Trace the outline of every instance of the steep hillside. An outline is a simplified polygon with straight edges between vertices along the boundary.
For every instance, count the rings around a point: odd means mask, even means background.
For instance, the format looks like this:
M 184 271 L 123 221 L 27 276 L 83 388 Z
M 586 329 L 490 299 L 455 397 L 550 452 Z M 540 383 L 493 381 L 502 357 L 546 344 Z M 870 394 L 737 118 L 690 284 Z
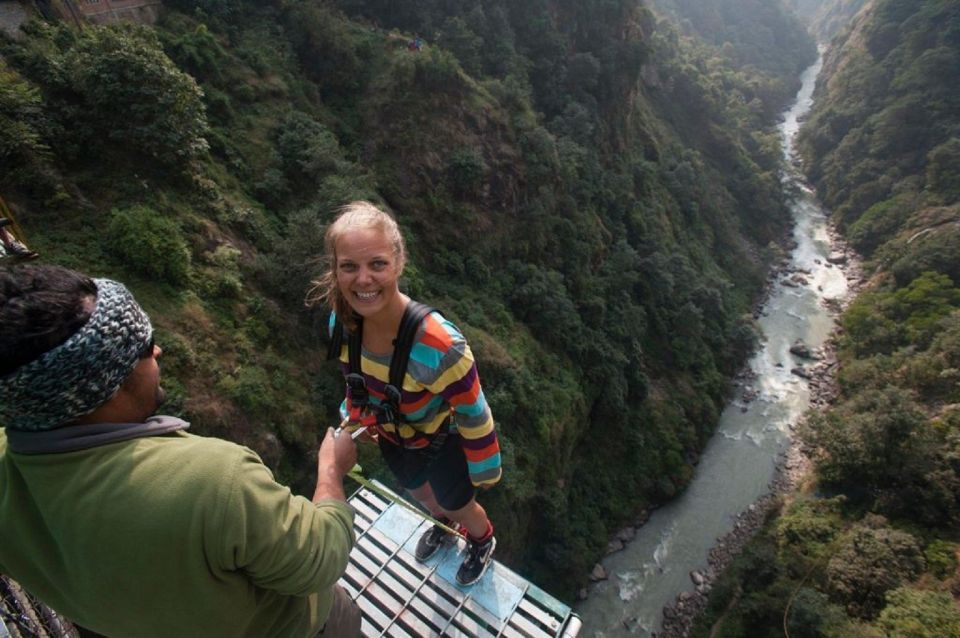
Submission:
M 173 411 L 193 421 L 194 430 L 243 442 L 258 450 L 283 478 L 304 490 L 319 429 L 332 423 L 343 389 L 334 369 L 324 364 L 324 313 L 304 310 L 302 301 L 322 245 L 322 229 L 339 204 L 368 197 L 391 208 L 408 234 L 412 262 L 403 285 L 411 295 L 443 309 L 470 338 L 501 437 L 506 469 L 504 483 L 482 496 L 498 528 L 500 558 L 568 595 L 583 580 L 613 526 L 682 489 L 722 407 L 727 381 L 754 345 L 750 311 L 788 221 L 777 178 L 779 151 L 770 125 L 783 94 L 763 87 L 790 79 L 736 68 L 719 49 L 687 36 L 637 2 L 425 2 L 172 0 L 156 27 L 71 27 L 34 21 L 20 40 L 3 42 L 0 64 L 0 184 L 30 242 L 47 260 L 128 281 L 157 321 Z M 386 478 L 370 449 L 362 460 L 367 470 Z M 795 43 L 773 43 L 771 53 L 783 58 Z M 407 46 L 417 33 L 425 38 L 421 51 Z
M 802 24 L 785 12 L 783 3 L 760 0 L 715 0 L 708 2 L 700 0 L 655 0 L 654 5 L 677 21 L 683 31 L 719 49 L 739 69 L 749 69 L 755 77 L 754 83 L 763 85 L 762 89 L 768 97 L 768 106 L 776 109 L 794 96 L 798 88 L 797 79 L 802 71 L 812 63 L 816 56 L 815 46 Z M 773 110 L 769 115 L 776 115 L 779 110 Z
M 808 25 L 809 31 L 815 35 L 820 42 L 827 43 L 849 25 L 855 16 L 867 2 L 867 0 L 791 0 L 791 4 L 797 13 Z
M 841 317 L 839 397 L 827 412 L 811 415 L 800 434 L 815 467 L 808 491 L 791 496 L 781 516 L 773 520 L 713 594 L 710 613 L 696 635 L 780 636 L 787 626 L 791 636 L 960 636 L 960 302 L 960 182 L 956 169 L 960 155 L 960 95 L 954 79 L 960 72 L 960 5 L 941 0 L 911 3 L 877 0 L 870 2 L 828 52 L 812 115 L 803 129 L 801 141 L 807 172 L 853 245 L 864 255 L 871 284 Z

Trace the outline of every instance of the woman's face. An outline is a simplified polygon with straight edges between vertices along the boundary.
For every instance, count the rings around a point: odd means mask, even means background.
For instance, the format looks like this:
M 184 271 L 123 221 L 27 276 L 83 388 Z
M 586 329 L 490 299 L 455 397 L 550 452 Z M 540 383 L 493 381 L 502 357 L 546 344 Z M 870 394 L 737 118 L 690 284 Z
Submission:
M 374 317 L 393 306 L 401 300 L 398 286 L 398 282 L 402 269 L 396 257 L 393 246 L 384 233 L 377 229 L 355 229 L 345 233 L 336 241 L 336 278 L 340 292 L 354 310 L 364 318 Z

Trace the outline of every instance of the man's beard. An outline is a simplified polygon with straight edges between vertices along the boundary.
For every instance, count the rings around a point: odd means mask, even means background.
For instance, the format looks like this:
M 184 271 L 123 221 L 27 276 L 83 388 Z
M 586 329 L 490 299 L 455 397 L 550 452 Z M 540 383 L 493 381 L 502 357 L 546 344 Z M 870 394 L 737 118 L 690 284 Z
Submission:
M 166 399 L 166 393 L 165 389 L 158 384 L 155 393 L 155 411 L 158 410 L 162 406 Z

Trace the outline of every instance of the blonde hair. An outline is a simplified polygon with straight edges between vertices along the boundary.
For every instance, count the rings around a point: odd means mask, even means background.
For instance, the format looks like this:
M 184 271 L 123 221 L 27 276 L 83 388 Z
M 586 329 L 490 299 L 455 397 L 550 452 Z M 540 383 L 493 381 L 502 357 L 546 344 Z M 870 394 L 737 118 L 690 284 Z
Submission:
M 307 307 L 326 302 L 336 313 L 338 318 L 350 329 L 354 329 L 356 325 L 356 317 L 350 305 L 339 290 L 336 271 L 337 265 L 336 245 L 339 239 L 349 232 L 360 229 L 374 230 L 382 233 L 392 245 L 399 273 L 406 263 L 406 247 L 398 225 L 393 217 L 368 201 L 359 200 L 349 203 L 341 208 L 338 216 L 327 228 L 324 239 L 324 253 L 321 259 L 323 266 L 321 275 L 312 281 L 306 297 Z

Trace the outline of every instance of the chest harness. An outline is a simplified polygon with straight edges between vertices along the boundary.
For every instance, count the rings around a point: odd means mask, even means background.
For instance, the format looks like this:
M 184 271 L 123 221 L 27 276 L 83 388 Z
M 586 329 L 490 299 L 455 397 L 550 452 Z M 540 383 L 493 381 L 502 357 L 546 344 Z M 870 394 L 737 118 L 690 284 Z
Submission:
M 394 348 L 390 361 L 388 382 L 384 388 L 384 399 L 377 403 L 371 401 L 365 378 L 361 370 L 361 354 L 363 327 L 362 318 L 357 319 L 356 329 L 348 332 L 337 317 L 334 327 L 327 359 L 339 358 L 345 336 L 347 340 L 349 373 L 344 376 L 349 390 L 349 418 L 352 423 L 375 428 L 379 436 L 404 449 L 399 430 L 400 426 L 408 420 L 401 410 L 403 380 L 405 376 L 412 348 L 419 328 L 425 317 L 435 310 L 412 299 L 405 308 L 394 343 Z M 415 449 L 423 450 L 432 455 L 440 450 L 448 436 L 450 420 L 449 416 L 433 436 L 414 435 L 424 442 Z M 382 425 L 393 422 L 396 432 L 388 432 Z

